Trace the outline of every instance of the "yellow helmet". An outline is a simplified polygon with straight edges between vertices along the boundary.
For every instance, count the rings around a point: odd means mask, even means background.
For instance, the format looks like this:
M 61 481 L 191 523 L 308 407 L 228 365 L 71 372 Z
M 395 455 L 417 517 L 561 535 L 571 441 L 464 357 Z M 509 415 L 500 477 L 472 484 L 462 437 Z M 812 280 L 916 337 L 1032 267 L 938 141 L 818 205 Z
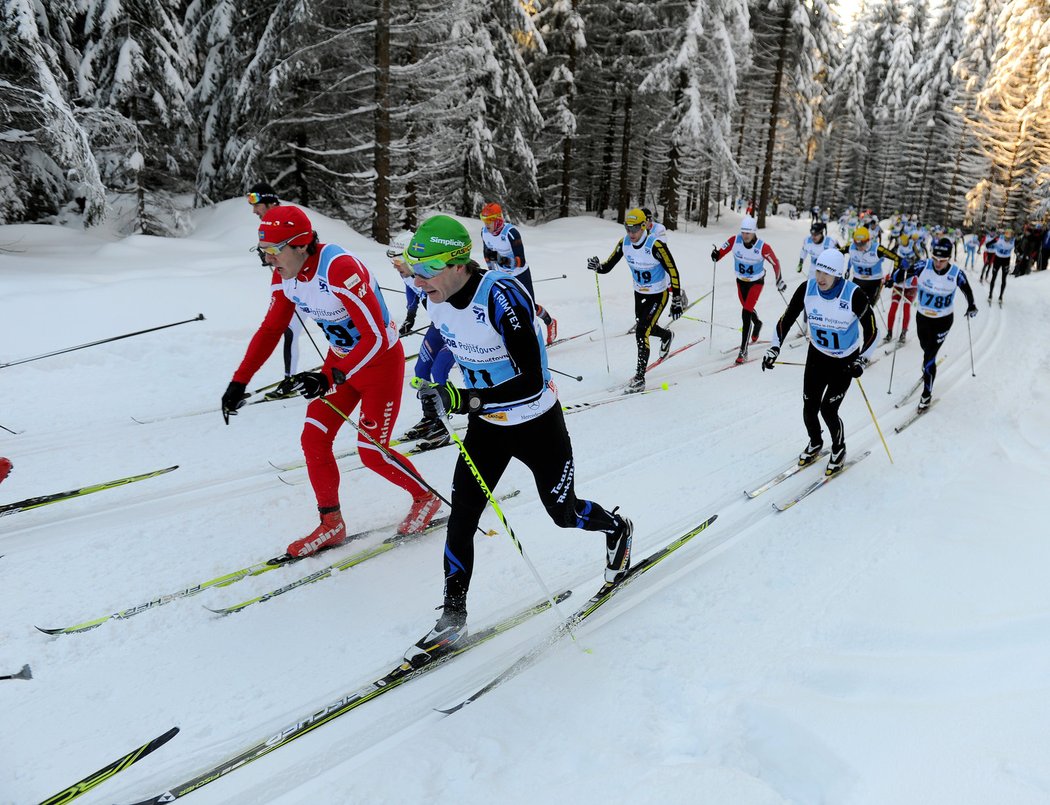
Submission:
M 870 240 L 870 233 L 867 227 L 863 226 L 859 226 L 854 230 L 853 241 L 858 242 Z
M 625 225 L 632 226 L 645 224 L 647 220 L 647 216 L 643 210 L 639 208 L 634 208 L 627 212 L 625 219 Z
M 902 233 L 899 238 L 900 245 L 904 246 L 908 244 L 911 236 L 907 233 Z

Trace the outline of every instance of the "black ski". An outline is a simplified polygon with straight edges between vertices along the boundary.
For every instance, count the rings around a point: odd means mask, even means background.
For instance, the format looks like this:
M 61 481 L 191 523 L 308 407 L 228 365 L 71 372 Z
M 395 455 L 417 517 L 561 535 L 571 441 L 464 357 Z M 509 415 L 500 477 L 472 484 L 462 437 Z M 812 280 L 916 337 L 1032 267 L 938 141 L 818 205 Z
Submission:
M 62 805 L 69 802 L 104 782 L 143 758 L 168 742 L 179 732 L 179 727 L 173 727 L 165 733 L 150 741 L 109 764 L 101 769 L 67 788 L 44 800 L 40 805 Z
M 77 489 L 31 498 L 0 506 L 0 516 L 2 516 L 33 509 L 59 502 L 122 486 L 139 481 L 159 476 L 177 469 L 178 464 L 170 467 L 147 473 L 118 479 Z
M 560 624 L 546 640 L 521 657 L 464 700 L 447 708 L 434 708 L 447 715 L 456 712 L 515 676 L 531 665 L 560 639 L 574 629 L 596 611 L 618 592 L 709 527 L 718 518 L 715 514 L 632 566 L 625 577 L 615 583 L 605 582 L 596 593 L 564 622 Z
M 134 805 L 158 805 L 174 801 L 239 768 L 258 759 L 346 713 L 398 687 L 408 681 L 440 667 L 453 658 L 488 641 L 548 609 L 551 603 L 545 600 L 503 619 L 484 629 L 470 634 L 446 653 L 424 666 L 416 668 L 406 661 L 401 661 L 387 673 L 330 703 L 315 710 L 246 749 L 188 780 L 160 794 L 141 801 Z M 571 595 L 571 591 L 563 591 L 554 598 L 559 604 Z

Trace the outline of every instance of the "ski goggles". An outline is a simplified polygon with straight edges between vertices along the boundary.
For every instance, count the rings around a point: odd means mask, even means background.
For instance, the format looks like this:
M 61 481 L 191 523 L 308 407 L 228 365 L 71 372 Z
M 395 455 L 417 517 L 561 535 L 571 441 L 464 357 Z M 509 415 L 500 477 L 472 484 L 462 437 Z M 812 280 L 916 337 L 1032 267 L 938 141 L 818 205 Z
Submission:
M 447 267 L 450 261 L 456 258 L 469 255 L 471 246 L 467 245 L 447 252 L 425 257 L 415 257 L 405 252 L 404 257 L 406 263 L 414 275 L 426 279 L 433 278 Z
M 260 245 L 255 247 L 255 251 L 261 255 L 277 256 L 285 247 L 289 245 L 291 241 L 311 233 L 300 233 L 285 240 L 279 243 L 265 246 Z
M 626 231 L 633 234 L 639 231 L 643 228 L 643 224 L 625 224 Z

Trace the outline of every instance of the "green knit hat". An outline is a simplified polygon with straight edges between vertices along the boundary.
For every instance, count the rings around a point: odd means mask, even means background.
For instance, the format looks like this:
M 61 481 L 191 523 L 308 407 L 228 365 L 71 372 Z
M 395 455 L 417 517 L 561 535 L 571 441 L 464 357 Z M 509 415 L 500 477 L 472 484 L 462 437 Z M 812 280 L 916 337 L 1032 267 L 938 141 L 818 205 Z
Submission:
M 403 255 L 406 262 L 417 273 L 419 268 L 433 272 L 439 271 L 448 265 L 465 264 L 469 262 L 472 245 L 470 237 L 465 227 L 453 218 L 443 215 L 435 215 L 423 222 L 413 235 Z

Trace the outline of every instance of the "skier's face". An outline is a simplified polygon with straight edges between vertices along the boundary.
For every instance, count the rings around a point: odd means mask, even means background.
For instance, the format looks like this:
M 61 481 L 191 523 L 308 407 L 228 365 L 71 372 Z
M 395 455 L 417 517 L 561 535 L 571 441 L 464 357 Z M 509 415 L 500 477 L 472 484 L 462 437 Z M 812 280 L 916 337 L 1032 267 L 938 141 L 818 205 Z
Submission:
M 819 289 L 823 291 L 829 291 L 837 279 L 834 275 L 818 269 L 815 273 L 815 280 Z
M 447 301 L 450 296 L 454 294 L 466 284 L 468 277 L 466 267 L 462 265 L 449 266 L 430 277 L 415 275 L 414 285 L 425 292 L 430 302 L 439 303 Z
M 305 247 L 295 247 L 284 244 L 272 244 L 264 242 L 260 244 L 260 249 L 270 246 L 282 246 L 277 254 L 273 254 L 266 251 L 261 251 L 267 264 L 273 267 L 283 279 L 293 279 L 299 274 L 308 256 Z
M 625 224 L 625 229 L 631 243 L 636 244 L 640 243 L 646 235 L 646 230 L 644 225 L 640 224 Z

